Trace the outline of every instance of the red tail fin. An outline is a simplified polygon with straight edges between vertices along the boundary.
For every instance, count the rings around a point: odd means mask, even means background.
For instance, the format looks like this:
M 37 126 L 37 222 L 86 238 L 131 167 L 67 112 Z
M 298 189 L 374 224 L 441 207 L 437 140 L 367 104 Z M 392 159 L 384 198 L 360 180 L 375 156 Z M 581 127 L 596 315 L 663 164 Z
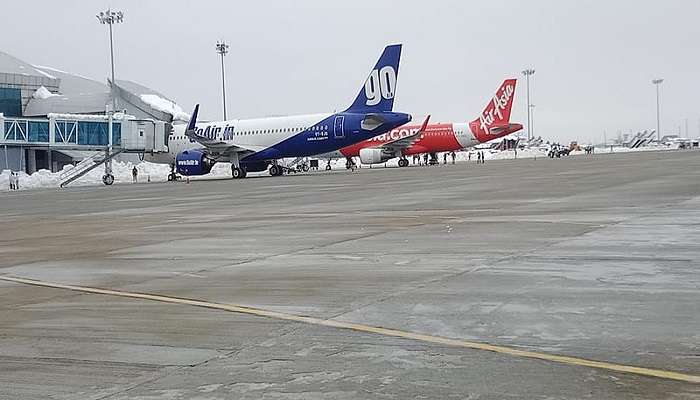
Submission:
M 502 84 L 496 93 L 486 106 L 484 110 L 478 118 L 470 123 L 470 127 L 475 136 L 481 143 L 495 138 L 500 135 L 492 131 L 492 128 L 509 124 L 516 83 L 516 79 L 507 79 Z

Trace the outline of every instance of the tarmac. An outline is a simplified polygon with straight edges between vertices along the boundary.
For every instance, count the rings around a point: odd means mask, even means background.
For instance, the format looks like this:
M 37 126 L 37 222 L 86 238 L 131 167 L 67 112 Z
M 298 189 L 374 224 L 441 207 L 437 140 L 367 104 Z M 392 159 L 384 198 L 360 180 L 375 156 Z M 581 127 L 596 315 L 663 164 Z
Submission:
M 425 167 L 367 169 L 228 180 L 88 187 L 7 193 L 0 201 L 0 399 L 408 399 L 700 399 L 700 151 L 665 151 L 570 157 L 561 159 L 526 159 Z

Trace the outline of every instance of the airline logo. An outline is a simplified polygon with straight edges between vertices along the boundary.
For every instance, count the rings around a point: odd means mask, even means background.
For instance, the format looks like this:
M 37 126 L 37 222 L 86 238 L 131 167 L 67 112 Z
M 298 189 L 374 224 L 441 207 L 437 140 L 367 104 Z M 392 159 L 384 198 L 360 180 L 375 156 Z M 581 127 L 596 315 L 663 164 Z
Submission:
M 178 160 L 178 165 L 181 166 L 195 166 L 199 165 L 199 161 L 195 159 L 188 159 L 184 160 Z
M 382 99 L 390 99 L 394 98 L 394 93 L 397 79 L 395 70 L 392 66 L 388 65 L 378 70 L 374 69 L 365 83 L 365 96 L 367 99 L 365 104 L 368 106 L 374 106 L 380 103 Z
M 204 128 L 197 128 L 195 131 L 198 136 L 203 137 L 209 139 L 232 140 L 234 135 L 234 126 L 227 125 L 224 127 L 213 125 L 208 125 Z M 190 139 L 191 143 L 195 141 Z
M 494 96 L 491 102 L 479 117 L 479 123 L 482 130 L 488 135 L 492 134 L 489 128 L 495 122 L 501 122 L 505 119 L 507 122 L 508 118 L 504 118 L 503 113 L 505 110 L 509 109 L 509 105 L 513 97 L 514 91 L 515 89 L 513 84 L 504 84 Z
M 403 128 L 398 128 L 384 134 L 379 135 L 369 139 L 369 141 L 378 142 L 384 142 L 398 140 L 415 134 L 421 129 L 418 127 L 409 129 Z

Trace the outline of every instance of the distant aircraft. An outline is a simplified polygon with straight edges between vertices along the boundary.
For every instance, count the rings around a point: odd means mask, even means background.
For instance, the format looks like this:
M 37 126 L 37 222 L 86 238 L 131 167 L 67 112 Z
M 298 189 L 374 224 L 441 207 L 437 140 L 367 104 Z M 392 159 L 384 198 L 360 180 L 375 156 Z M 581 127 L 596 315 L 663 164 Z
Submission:
M 303 157 L 333 151 L 387 132 L 410 121 L 411 115 L 392 111 L 401 52 L 401 44 L 387 46 L 351 106 L 343 112 L 331 114 L 319 114 L 253 119 L 242 119 L 196 124 L 199 105 L 196 106 L 185 131 L 174 132 L 169 138 L 169 154 L 160 156 L 156 155 L 149 156 L 148 161 L 175 163 L 178 173 L 189 176 L 208 174 L 216 162 L 230 162 L 234 179 L 244 178 L 248 172 L 264 171 L 270 166 L 270 174 L 274 176 L 281 175 L 284 171 L 276 161 L 283 158 Z
M 400 157 L 398 165 L 402 167 L 408 166 L 409 162 L 406 156 L 425 153 L 451 152 L 463 149 L 517 132 L 523 128 L 521 124 L 509 122 L 516 84 L 516 79 L 509 79 L 504 81 L 479 117 L 469 123 L 450 123 L 430 124 L 422 130 L 420 125 L 407 125 L 394 129 L 389 132 L 341 149 L 336 151 L 316 156 L 321 159 L 329 159 L 345 158 L 352 164 L 352 157 L 359 157 L 361 162 L 365 164 L 373 164 L 384 163 L 392 158 Z

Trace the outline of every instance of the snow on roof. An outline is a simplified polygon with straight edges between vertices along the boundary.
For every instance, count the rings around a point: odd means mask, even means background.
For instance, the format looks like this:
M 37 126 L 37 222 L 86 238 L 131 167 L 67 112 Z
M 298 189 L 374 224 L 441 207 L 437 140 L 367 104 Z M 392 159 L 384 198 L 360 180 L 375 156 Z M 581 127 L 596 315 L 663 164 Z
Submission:
M 43 74 L 54 78 L 55 80 L 55 77 L 51 76 L 47 71 L 57 72 L 57 73 L 76 76 L 77 77 L 88 80 L 93 80 L 93 79 L 86 77 L 82 75 L 70 72 L 69 72 L 52 67 L 39 65 L 33 65 L 33 67 Z
M 91 120 L 104 121 L 108 120 L 108 115 L 92 114 L 73 114 L 53 113 L 49 113 L 47 117 L 63 120 Z M 118 120 L 131 120 L 135 119 L 135 116 L 122 113 L 113 113 L 113 119 Z
M 60 96 L 57 94 L 51 93 L 46 87 L 42 86 L 34 92 L 32 96 L 35 99 L 47 99 L 51 97 Z
M 7 53 L 0 51 L 0 72 L 1 72 L 26 76 L 37 76 L 55 80 L 58 78 L 37 69 L 33 66 Z
M 53 79 L 57 79 L 56 77 L 46 72 L 41 70 L 42 69 L 35 68 L 36 71 L 45 76 L 48 78 Z
M 148 104 L 150 106 L 159 111 L 167 113 L 173 116 L 173 120 L 187 121 L 190 119 L 190 115 L 184 112 L 181 107 L 172 101 L 161 97 L 157 95 L 153 94 L 143 94 L 139 96 L 141 100 Z

